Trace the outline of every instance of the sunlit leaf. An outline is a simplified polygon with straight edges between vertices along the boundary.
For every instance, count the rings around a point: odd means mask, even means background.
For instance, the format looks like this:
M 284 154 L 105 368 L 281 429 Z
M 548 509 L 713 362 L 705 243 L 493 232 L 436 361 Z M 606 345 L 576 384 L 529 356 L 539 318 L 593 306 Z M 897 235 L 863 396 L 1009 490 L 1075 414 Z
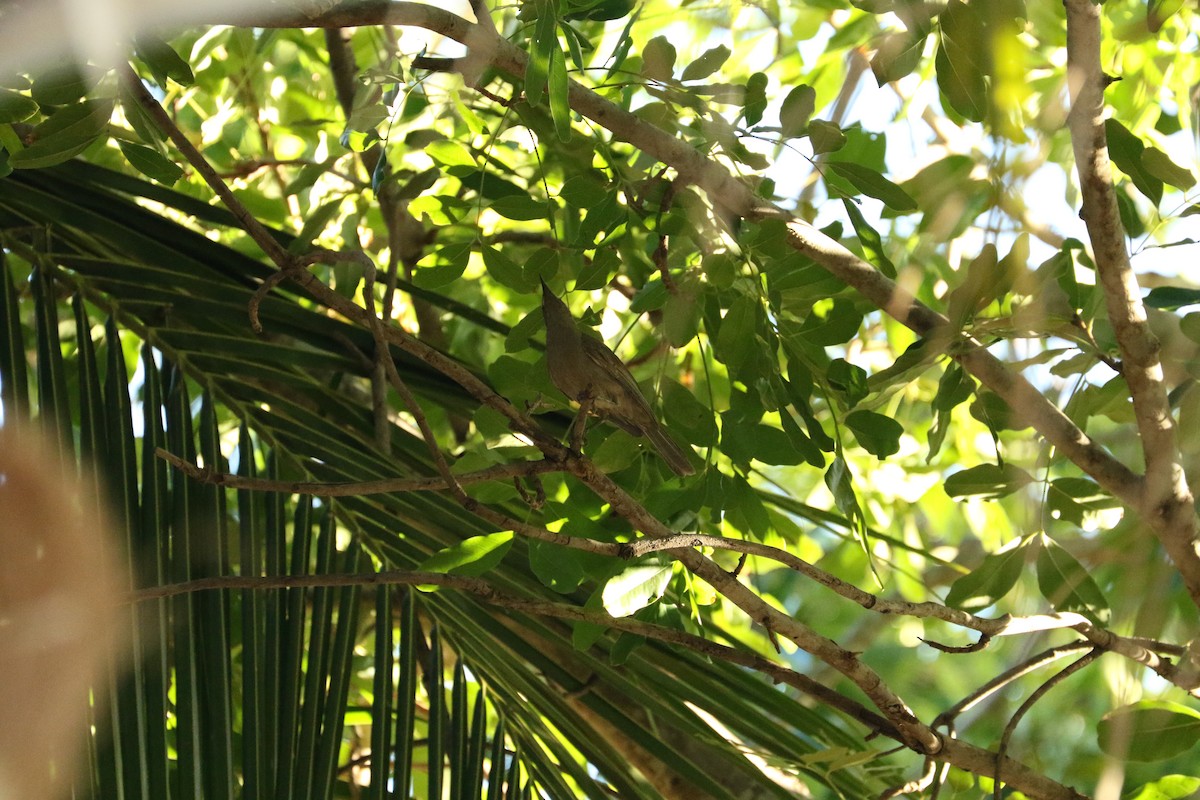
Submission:
M 670 564 L 665 566 L 634 566 L 626 568 L 622 573 L 610 579 L 605 586 L 603 592 L 603 607 L 613 617 L 625 617 L 633 614 L 662 597 L 670 581 L 674 570 Z
M 481 536 L 475 536 L 437 552 L 419 565 L 418 570 L 427 572 L 448 573 L 471 576 L 481 575 L 495 568 L 512 545 L 513 533 L 508 531 Z
M 1191 776 L 1173 774 L 1142 785 L 1134 793 L 1125 795 L 1131 800 L 1180 800 L 1193 796 L 1200 787 L 1200 778 Z

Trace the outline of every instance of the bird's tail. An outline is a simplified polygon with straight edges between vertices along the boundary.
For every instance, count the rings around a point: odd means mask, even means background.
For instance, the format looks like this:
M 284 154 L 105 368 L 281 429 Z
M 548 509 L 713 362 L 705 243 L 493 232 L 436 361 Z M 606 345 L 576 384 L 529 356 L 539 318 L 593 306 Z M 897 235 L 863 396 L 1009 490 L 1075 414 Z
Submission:
M 681 476 L 693 475 L 695 471 L 687 454 L 669 435 L 663 426 L 656 423 L 643 432 L 654 446 L 656 450 L 674 472 Z

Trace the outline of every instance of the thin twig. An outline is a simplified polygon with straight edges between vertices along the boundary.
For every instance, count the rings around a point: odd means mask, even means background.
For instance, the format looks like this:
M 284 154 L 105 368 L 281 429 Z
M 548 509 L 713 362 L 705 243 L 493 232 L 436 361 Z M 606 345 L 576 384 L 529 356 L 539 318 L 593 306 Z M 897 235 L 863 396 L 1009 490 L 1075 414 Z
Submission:
M 1019 678 L 1049 663 L 1077 652 L 1089 649 L 1089 645 L 1081 642 L 1077 642 L 1048 649 L 1029 658 L 990 680 L 950 708 L 939 714 L 932 724 L 936 727 L 944 727 L 952 730 L 957 717 Z
M 917 778 L 907 782 L 887 789 L 879 795 L 879 800 L 890 800 L 901 795 L 920 792 L 927 788 L 931 785 L 937 774 L 940 764 L 932 758 L 926 758 L 923 765 L 922 774 Z
M 1047 680 L 1034 691 L 1021 705 L 1013 715 L 1004 729 L 998 749 L 997 761 L 1002 761 L 1005 757 L 1012 735 L 1020 721 L 1033 705 L 1052 689 L 1068 677 L 1086 666 L 1100 656 L 1101 650 L 1093 649 Z M 1003 780 L 996 780 L 994 788 L 994 799 L 999 800 L 1002 796 Z
M 219 197 L 222 202 L 237 219 L 242 228 L 272 261 L 282 270 L 293 266 L 293 259 L 237 198 L 208 162 L 184 134 L 146 88 L 141 79 L 129 65 L 125 64 L 118 69 L 120 77 L 133 97 L 150 116 Z

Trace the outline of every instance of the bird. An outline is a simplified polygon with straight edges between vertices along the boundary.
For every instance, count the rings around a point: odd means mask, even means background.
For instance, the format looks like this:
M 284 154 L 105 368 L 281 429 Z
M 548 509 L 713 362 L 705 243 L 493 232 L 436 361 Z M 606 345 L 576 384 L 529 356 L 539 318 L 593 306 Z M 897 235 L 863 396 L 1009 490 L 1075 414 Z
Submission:
M 546 362 L 551 381 L 563 394 L 581 404 L 579 424 L 590 412 L 634 436 L 645 437 L 674 472 L 681 476 L 688 476 L 695 472 L 688 456 L 670 436 L 661 424 L 625 364 L 600 340 L 580 332 L 566 304 L 542 280 L 542 308 L 546 331 Z

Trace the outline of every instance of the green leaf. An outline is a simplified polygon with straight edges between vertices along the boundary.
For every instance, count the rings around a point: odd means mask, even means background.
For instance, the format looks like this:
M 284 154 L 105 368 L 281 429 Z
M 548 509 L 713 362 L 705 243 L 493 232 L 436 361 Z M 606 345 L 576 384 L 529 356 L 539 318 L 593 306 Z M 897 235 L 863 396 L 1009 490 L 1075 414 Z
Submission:
M 781 407 L 779 411 L 780 422 L 784 432 L 787 436 L 793 449 L 800 454 L 806 463 L 821 469 L 825 468 L 825 461 L 820 449 L 812 439 L 802 431 L 794 419 L 790 410 Z M 786 397 L 786 388 L 783 393 Z
M 472 245 L 468 242 L 446 245 L 422 261 L 422 265 L 427 261 L 433 261 L 431 265 L 421 266 L 414 272 L 413 281 L 417 286 L 427 289 L 437 289 L 450 284 L 462 275 L 469 261 Z
M 614 666 L 623 666 L 637 649 L 645 644 L 645 637 L 627 632 L 622 632 L 619 636 L 609 652 L 609 663 Z
M 722 451 L 737 464 L 747 464 L 752 460 L 771 465 L 782 466 L 798 465 L 808 459 L 793 445 L 790 437 L 781 429 L 759 423 L 739 419 L 728 411 L 722 417 L 724 421 L 722 427 Z
M 590 175 L 574 175 L 566 180 L 559 190 L 558 197 L 570 206 L 582 209 L 589 209 L 597 205 L 609 196 L 609 190 L 599 181 Z
M 722 44 L 707 50 L 685 68 L 680 80 L 689 81 L 703 79 L 719 70 L 731 55 L 730 49 Z
M 756 329 L 759 306 L 755 300 L 747 296 L 739 296 L 730 307 L 721 321 L 717 336 L 716 349 L 719 359 L 735 371 L 746 362 L 756 345 Z
M 919 64 L 930 30 L 928 25 L 913 30 L 885 33 L 878 42 L 870 63 L 872 71 L 879 86 L 901 79 L 916 70 Z
M 565 57 L 561 48 L 555 47 L 550 54 L 550 60 L 547 86 L 551 115 L 558 138 L 562 142 L 569 142 L 572 136 L 571 117 L 571 110 L 568 96 L 569 86 Z
M 621 266 L 620 258 L 614 248 L 606 248 L 597 251 L 595 256 L 581 271 L 576 280 L 575 288 L 579 290 L 595 290 L 607 286 L 613 275 L 617 274 Z
M 459 141 L 444 139 L 429 143 L 424 149 L 425 154 L 438 163 L 446 167 L 453 167 L 458 166 L 475 168 L 476 164 L 475 156 L 468 147 Z
M 61 109 L 36 127 L 33 133 L 35 141 L 18 153 L 10 154 L 10 164 L 16 169 L 36 169 L 62 163 L 79 154 L 94 142 L 106 128 L 112 113 L 113 103 L 107 100 L 89 100 Z
M 584 47 L 589 51 L 595 50 L 593 44 L 575 27 L 564 21 L 560 27 L 566 39 L 568 51 L 573 65 L 578 70 L 585 70 Z
M 511 530 L 485 535 L 471 537 L 435 553 L 417 567 L 418 571 L 471 576 L 482 575 L 497 566 L 511 547 L 513 536 Z
M 843 198 L 843 206 L 859 239 L 867 258 L 877 266 L 883 274 L 890 278 L 895 279 L 897 275 L 897 270 L 886 253 L 882 237 L 877 230 L 869 224 L 856 203 L 849 198 Z
M 1016 419 L 1014 411 L 1001 396 L 988 390 L 979 390 L 969 408 L 972 417 L 984 423 L 993 432 L 998 432 L 1002 430 L 1021 430 L 1028 429 L 1031 425 Z
M 603 637 L 607 629 L 606 627 L 585 621 L 576 621 L 572 627 L 572 646 L 579 651 L 585 651 Z M 584 609 L 596 611 L 603 610 L 602 589 L 597 589 L 585 604 Z
M 836 298 L 831 305 L 824 303 L 813 311 L 798 330 L 796 335 L 802 337 L 807 345 L 826 347 L 843 344 L 850 341 L 858 332 L 862 324 L 863 316 L 853 301 L 843 298 Z
M 1015 585 L 1023 571 L 1029 545 L 1025 542 L 1004 551 L 986 556 L 980 566 L 953 583 L 946 597 L 946 605 L 971 611 L 978 611 L 992 605 L 1004 597 Z
M 841 358 L 831 360 L 826 372 L 826 379 L 832 388 L 844 396 L 847 407 L 851 408 L 870 394 L 866 371 L 860 367 Z
M 505 339 L 505 351 L 510 353 L 527 349 L 532 336 L 540 331 L 544 330 L 544 322 L 541 317 L 540 309 L 536 309 L 525 316 L 515 325 L 511 328 Z
M 663 308 L 662 329 L 667 342 L 673 347 L 683 347 L 697 335 L 702 309 L 700 298 L 700 288 L 695 281 L 681 281 L 677 286 L 675 292 L 669 293 Z
M 537 19 L 533 43 L 526 69 L 524 87 L 526 99 L 530 105 L 535 107 L 541 104 L 543 94 L 546 90 L 553 51 L 560 49 L 557 34 L 556 3 L 538 0 L 532 7 L 536 9 Z
M 1185 0 L 1147 0 L 1146 27 L 1152 33 L 1157 33 L 1166 21 L 1183 7 Z
M 847 142 L 847 137 L 840 127 L 834 123 L 821 120 L 811 120 L 807 126 L 807 133 L 813 148 L 814 155 L 819 155 L 840 150 Z
M 1116 758 L 1139 762 L 1163 761 L 1190 750 L 1200 739 L 1200 713 L 1186 706 L 1172 702 L 1147 700 L 1117 709 L 1106 715 L 1098 724 L 1099 745 L 1104 752 Z
M 139 34 L 135 39 L 135 53 L 149 68 L 160 86 L 166 89 L 166 79 L 170 78 L 183 86 L 191 86 L 196 80 L 189 64 L 165 41 L 146 34 Z
M 1078 477 L 1064 477 L 1053 480 L 1048 487 L 1046 503 L 1052 518 L 1069 522 L 1077 526 L 1082 526 L 1086 512 L 1116 508 L 1120 506 L 1119 502 L 1090 479 Z
M 0 124 L 7 124 L 21 122 L 35 115 L 39 108 L 38 103 L 26 95 L 8 89 L 0 88 Z
M 376 102 L 355 107 L 347 120 L 347 130 L 363 133 L 373 132 L 385 121 L 389 118 L 390 113 L 387 107 L 380 103 Z
M 991 48 L 984 32 L 980 11 L 961 0 L 951 0 L 939 16 L 939 34 L 937 51 L 935 57 L 935 70 L 939 88 L 949 107 L 970 121 L 981 122 L 985 118 L 988 107 L 988 89 L 983 69 L 977 59 L 984 57 Z
M 603 590 L 603 606 L 609 615 L 619 618 L 629 616 L 661 598 L 666 590 L 674 571 L 672 565 L 658 566 L 631 566 L 608 581 Z
M 1135 793 L 1124 795 L 1129 800 L 1180 800 L 1193 797 L 1196 791 L 1200 789 L 1200 778 L 1185 775 L 1173 774 L 1140 786 Z
M 31 89 L 32 98 L 42 106 L 51 106 L 72 104 L 84 97 L 98 82 L 102 75 L 101 71 L 94 69 L 81 70 L 76 64 L 60 66 L 34 77 Z
M 598 438 L 604 438 L 598 446 L 585 447 L 592 460 L 602 472 L 611 473 L 625 469 L 637 461 L 644 442 L 623 431 L 599 426 L 588 439 L 592 443 Z
M 706 255 L 702 261 L 702 269 L 707 278 L 708 282 L 719 289 L 727 289 L 731 287 L 736 277 L 739 265 L 732 254 L 727 251 Z
M 148 112 L 134 97 L 127 86 L 123 83 L 118 86 L 118 96 L 121 108 L 128 123 L 144 143 L 157 147 L 161 147 L 166 140 L 166 134 L 158 127 L 158 123 L 150 116 Z
M 1128 188 L 1128 184 L 1123 184 L 1117 187 L 1116 196 L 1119 215 L 1121 222 L 1127 236 L 1137 238 L 1146 232 L 1146 222 L 1142 217 L 1137 205 Z
M 729 499 L 726 509 L 730 522 L 737 530 L 754 537 L 761 539 L 771 535 L 771 519 L 757 491 L 741 476 L 735 476 L 731 479 L 725 478 L 721 481 L 725 488 L 724 495 Z
M 608 193 L 605 199 L 588 210 L 578 228 L 576 242 L 588 248 L 595 245 L 597 236 L 602 232 L 611 233 L 625 222 L 627 214 L 626 209 L 621 204 L 616 191 Z
M 834 498 L 836 507 L 847 519 L 851 520 L 865 552 L 870 556 L 871 551 L 862 510 L 853 486 L 853 477 L 848 464 L 839 452 L 824 474 L 824 481 Z
M 585 0 L 581 2 L 572 0 L 568 3 L 568 7 L 574 9 L 565 15 L 567 19 L 586 19 L 596 21 L 608 21 L 622 18 L 631 12 L 634 6 L 633 0 Z
M 307 214 L 302 227 L 288 247 L 289 252 L 295 254 L 306 252 L 314 240 L 319 237 L 340 210 L 341 204 L 341 198 L 335 198 L 324 203 L 312 210 Z M 361 275 L 354 280 L 356 284 Z
M 546 219 L 550 211 L 549 205 L 544 201 L 536 199 L 528 195 L 512 195 L 496 199 L 490 207 L 498 214 L 508 219 L 519 221 L 525 221 Z
M 141 173 L 152 179 L 169 186 L 177 182 L 183 174 L 183 169 L 154 149 L 137 144 L 121 141 L 119 147 L 131 165 Z
M 1024 470 L 1012 464 L 1007 463 L 1002 466 L 991 464 L 983 464 L 960 471 L 952 475 L 945 481 L 944 488 L 948 495 L 953 498 L 978 496 L 987 499 L 996 499 L 1013 493 L 1032 482 L 1033 478 Z
M 573 591 L 582 583 L 586 576 L 579 557 L 579 551 L 549 542 L 534 540 L 529 543 L 529 555 L 530 567 L 536 577 L 548 588 L 564 595 Z
M 957 332 L 980 311 L 995 300 L 1004 287 L 996 279 L 998 255 L 995 245 L 989 242 L 984 245 L 979 255 L 968 263 L 963 273 L 962 282 L 949 293 L 947 304 L 947 314 L 951 331 Z
M 1166 153 L 1155 147 L 1148 147 L 1141 153 L 1141 162 L 1147 172 L 1164 183 L 1186 191 L 1196 184 L 1196 178 L 1189 170 L 1174 163 Z
M 883 459 L 898 452 L 900 439 L 904 432 L 903 426 L 893 418 L 865 410 L 856 410 L 847 415 L 845 423 L 851 430 L 862 447 L 877 458 Z
M 917 202 L 898 185 L 891 181 L 875 170 L 858 164 L 836 161 L 830 161 L 826 166 L 836 174 L 847 181 L 860 192 L 883 202 L 894 211 L 905 213 L 917 210 Z
M 781 132 L 783 136 L 789 138 L 801 135 L 808 126 L 810 117 L 815 109 L 816 93 L 812 87 L 805 85 L 800 85 L 793 88 L 783 100 L 780 112 Z
M 643 50 L 642 55 L 642 76 L 649 80 L 664 82 L 671 80 L 676 57 L 676 49 L 665 36 L 658 36 L 651 39 Z
M 1163 181 L 1148 170 L 1142 159 L 1146 145 L 1119 121 L 1111 117 L 1105 120 L 1105 131 L 1110 155 L 1114 164 L 1130 177 L 1135 187 L 1156 206 L 1161 202 L 1163 190 Z
M 1145 304 L 1151 307 L 1168 310 L 1176 310 L 1185 306 L 1200 304 L 1200 289 L 1171 286 L 1162 286 L 1151 289 L 1145 299 Z
M 489 275 L 498 283 L 519 292 L 532 292 L 537 286 L 537 282 L 533 276 L 528 276 L 522 268 L 514 262 L 500 249 L 486 245 L 480 249 L 484 265 Z
M 756 72 L 747 80 L 743 102 L 743 111 L 746 124 L 752 126 L 757 125 L 761 120 L 766 109 L 768 101 L 766 91 L 768 84 L 768 78 L 764 73 Z
M 712 411 L 684 387 L 674 380 L 664 379 L 660 385 L 662 396 L 662 405 L 665 422 L 671 431 L 679 434 L 690 443 L 704 447 L 712 446 L 716 442 L 717 430 Z
M 1041 541 L 1042 546 L 1037 561 L 1037 571 L 1039 590 L 1057 611 L 1068 611 L 1082 614 L 1097 624 L 1106 625 L 1109 619 L 1109 606 L 1098 586 L 1084 567 L 1063 548 L 1044 534 Z

